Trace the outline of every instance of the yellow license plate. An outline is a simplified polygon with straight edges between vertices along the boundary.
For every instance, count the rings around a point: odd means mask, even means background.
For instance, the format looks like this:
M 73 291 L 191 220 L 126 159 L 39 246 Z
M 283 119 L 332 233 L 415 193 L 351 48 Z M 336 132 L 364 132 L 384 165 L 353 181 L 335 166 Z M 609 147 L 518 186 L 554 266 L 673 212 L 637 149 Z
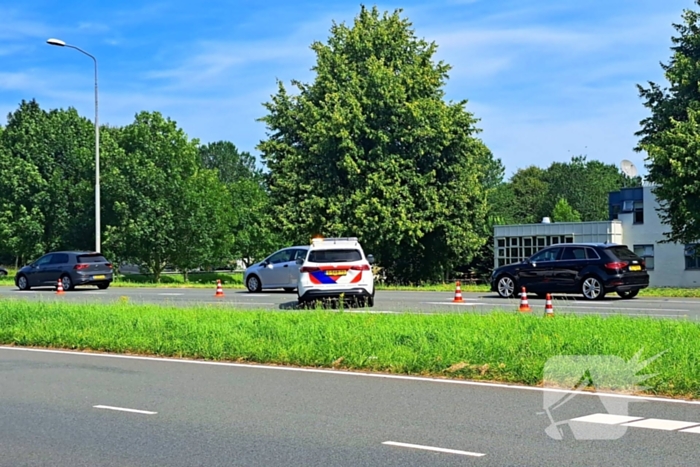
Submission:
M 330 271 L 326 271 L 326 275 L 331 276 L 343 276 L 347 275 L 347 270 L 328 270 Z
M 633 265 L 629 267 L 630 271 L 641 271 L 641 266 L 637 265 Z
M 105 275 L 97 275 L 93 277 L 95 278 L 93 279 L 105 279 Z

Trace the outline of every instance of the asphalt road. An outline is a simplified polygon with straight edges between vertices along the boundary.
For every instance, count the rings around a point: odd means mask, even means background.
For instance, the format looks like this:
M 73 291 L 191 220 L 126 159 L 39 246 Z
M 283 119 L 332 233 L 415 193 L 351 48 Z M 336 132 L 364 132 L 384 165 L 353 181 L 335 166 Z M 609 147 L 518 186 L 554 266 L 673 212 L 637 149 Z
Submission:
M 257 308 L 276 310 L 296 310 L 296 294 L 273 291 L 252 294 L 242 290 L 224 289 L 224 298 L 214 298 L 215 289 L 113 288 L 103 291 L 88 287 L 57 295 L 53 289 L 38 289 L 22 292 L 13 287 L 0 287 L 0 297 L 21 298 L 31 300 L 59 300 L 75 302 L 114 302 L 125 296 L 132 303 L 145 303 L 179 305 L 215 305 L 224 307 Z M 376 291 L 375 306 L 369 311 L 378 313 L 387 312 L 443 313 L 448 312 L 490 312 L 496 310 L 515 312 L 519 305 L 519 299 L 501 299 L 494 293 L 463 293 L 464 303 L 453 303 L 454 294 L 447 292 Z M 576 296 L 554 296 L 554 315 L 571 313 L 582 315 L 597 314 L 605 316 L 619 314 L 700 321 L 700 299 L 666 298 L 639 298 L 625 300 L 613 297 L 592 303 Z M 530 296 L 528 300 L 534 313 L 544 314 L 545 300 Z
M 546 432 L 551 420 L 543 411 L 560 394 L 533 389 L 405 377 L 393 378 L 335 372 L 124 357 L 0 348 L 0 466 L 236 466 L 580 466 L 601 465 L 610 466 L 651 465 L 696 466 L 700 430 L 700 404 L 578 394 L 550 415 L 560 426 L 563 439 L 556 440 Z M 599 423 L 607 412 L 631 417 L 614 421 L 615 426 Z M 596 415 L 595 422 L 570 422 L 572 418 Z M 620 424 L 628 419 L 647 427 L 625 427 Z

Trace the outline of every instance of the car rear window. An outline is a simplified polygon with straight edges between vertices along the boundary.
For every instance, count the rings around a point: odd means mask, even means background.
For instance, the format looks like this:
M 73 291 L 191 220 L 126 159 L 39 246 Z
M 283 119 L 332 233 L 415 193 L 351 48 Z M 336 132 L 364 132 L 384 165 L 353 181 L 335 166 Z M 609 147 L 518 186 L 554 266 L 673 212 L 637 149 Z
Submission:
M 360 251 L 355 249 L 333 249 L 331 250 L 312 250 L 309 255 L 308 260 L 309 262 L 320 263 L 353 262 L 362 260 L 362 255 Z
M 82 255 L 77 258 L 78 263 L 93 263 L 108 262 L 104 256 L 102 255 Z
M 614 247 L 607 248 L 607 250 L 620 260 L 638 260 L 641 258 L 634 254 L 631 250 L 624 246 L 616 246 Z

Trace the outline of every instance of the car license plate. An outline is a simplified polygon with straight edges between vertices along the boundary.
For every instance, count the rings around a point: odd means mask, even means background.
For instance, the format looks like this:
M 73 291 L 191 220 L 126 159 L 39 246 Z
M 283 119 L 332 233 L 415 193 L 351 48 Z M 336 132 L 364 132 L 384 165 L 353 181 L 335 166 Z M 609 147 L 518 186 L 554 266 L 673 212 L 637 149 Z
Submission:
M 105 279 L 105 275 L 97 275 L 93 276 L 94 279 L 96 280 Z
M 343 276 L 347 275 L 347 270 L 328 270 L 330 271 L 326 271 L 326 275 L 331 276 Z
M 633 265 L 629 267 L 630 271 L 641 271 L 641 266 L 637 265 Z

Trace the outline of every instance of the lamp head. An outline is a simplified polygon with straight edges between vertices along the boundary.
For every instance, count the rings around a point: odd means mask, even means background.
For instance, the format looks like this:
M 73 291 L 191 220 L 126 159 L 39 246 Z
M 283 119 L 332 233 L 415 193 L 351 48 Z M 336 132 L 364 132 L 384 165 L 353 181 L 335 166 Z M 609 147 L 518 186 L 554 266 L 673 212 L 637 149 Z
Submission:
M 47 42 L 48 44 L 62 47 L 66 45 L 64 41 L 58 39 L 52 38 L 51 38 L 47 40 Z

